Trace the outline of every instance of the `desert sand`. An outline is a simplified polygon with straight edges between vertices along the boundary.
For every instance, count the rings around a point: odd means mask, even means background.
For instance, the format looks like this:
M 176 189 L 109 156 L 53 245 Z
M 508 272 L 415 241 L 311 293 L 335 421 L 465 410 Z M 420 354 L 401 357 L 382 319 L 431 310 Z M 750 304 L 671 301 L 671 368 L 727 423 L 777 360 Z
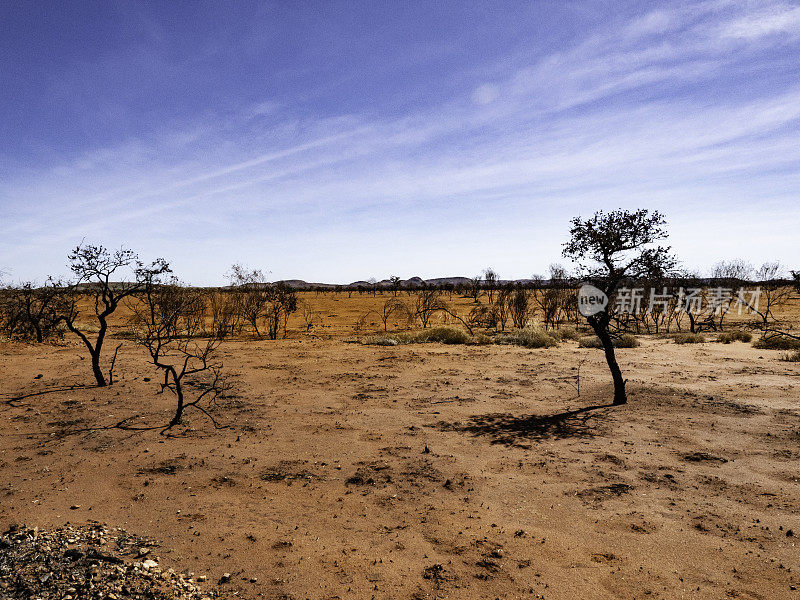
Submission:
M 550 349 L 426 344 L 381 347 L 358 344 L 349 324 L 371 299 L 342 294 L 325 308 L 327 327 L 303 332 L 297 323 L 285 341 L 228 341 L 220 348 L 233 388 L 214 410 L 220 430 L 198 411 L 187 412 L 188 422 L 165 434 L 157 426 L 168 421 L 175 401 L 161 389 L 142 349 L 125 339 L 118 360 L 118 382 L 106 388 L 94 388 L 84 352 L 72 338 L 55 345 L 0 344 L 0 527 L 18 523 L 45 528 L 95 521 L 160 541 L 153 554 L 163 567 L 206 575 L 215 584 L 225 572 L 232 577 L 219 587 L 230 597 L 303 599 L 540 598 L 800 598 L 800 466 L 800 364 L 780 361 L 781 351 L 758 350 L 746 343 L 677 345 L 665 338 L 642 336 L 642 347 L 617 351 L 631 394 L 627 406 L 610 407 L 611 385 L 602 352 L 566 341 Z M 115 428 L 122 418 L 143 430 Z

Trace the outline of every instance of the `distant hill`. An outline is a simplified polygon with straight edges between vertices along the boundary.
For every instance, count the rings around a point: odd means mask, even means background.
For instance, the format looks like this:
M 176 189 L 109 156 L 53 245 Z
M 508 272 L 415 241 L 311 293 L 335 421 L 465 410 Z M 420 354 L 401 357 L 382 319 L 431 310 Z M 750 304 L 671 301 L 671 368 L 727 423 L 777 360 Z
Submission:
M 298 279 L 280 280 L 274 283 L 282 283 L 296 289 L 333 289 L 338 287 L 347 288 L 356 288 L 361 287 L 367 289 L 371 289 L 373 285 L 380 289 L 391 289 L 393 284 L 389 279 L 385 279 L 372 283 L 365 280 L 360 280 L 345 284 L 317 283 L 309 282 Z M 466 285 L 470 283 L 470 278 L 457 276 L 426 279 L 416 276 L 399 281 L 399 287 L 406 289 L 410 289 L 419 288 L 425 286 L 451 286 Z M 518 283 L 527 283 L 532 280 L 526 279 L 520 279 L 518 280 L 500 280 L 497 284 Z

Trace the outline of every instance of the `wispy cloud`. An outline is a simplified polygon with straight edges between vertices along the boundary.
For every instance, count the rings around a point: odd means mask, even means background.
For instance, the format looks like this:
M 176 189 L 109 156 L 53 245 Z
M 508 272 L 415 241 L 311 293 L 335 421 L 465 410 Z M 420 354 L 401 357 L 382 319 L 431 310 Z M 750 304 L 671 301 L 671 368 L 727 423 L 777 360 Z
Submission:
M 724 24 L 720 29 L 721 36 L 726 37 L 750 40 L 763 37 L 783 34 L 793 36 L 800 36 L 800 7 L 787 5 L 776 5 L 767 7 L 752 14 L 746 15 Z
M 62 264 L 65 248 L 86 236 L 148 249 L 152 255 L 174 252 L 188 279 L 203 283 L 218 281 L 230 261 L 264 258 L 277 277 L 348 279 L 374 274 L 376 252 L 386 260 L 386 269 L 435 275 L 429 253 L 447 236 L 494 236 L 486 246 L 452 256 L 447 272 L 470 272 L 490 262 L 509 275 L 525 276 L 558 258 L 556 222 L 565 230 L 568 216 L 610 206 L 654 206 L 674 217 L 677 239 L 696 255 L 683 260 L 702 266 L 740 248 L 721 239 L 688 240 L 698 221 L 714 223 L 721 232 L 745 219 L 756 233 L 778 218 L 800 220 L 796 203 L 800 176 L 800 89 L 795 81 L 779 81 L 762 90 L 752 81 L 800 32 L 800 8 L 786 5 L 707 2 L 666 7 L 588 32 L 571 46 L 542 53 L 506 76 L 477 82 L 461 96 L 394 115 L 353 114 L 322 118 L 268 97 L 225 116 L 206 115 L 189 125 L 74 156 L 53 169 L 13 168 L 0 184 L 0 214 L 5 232 L 0 244 L 0 261 L 38 278 Z M 757 253 L 790 259 L 797 242 L 778 226 L 776 235 L 763 235 Z M 401 254 L 384 247 L 388 239 L 409 247 Z M 319 254 L 297 248 L 299 243 L 320 243 Z M 198 257 L 211 243 L 217 244 L 207 257 Z

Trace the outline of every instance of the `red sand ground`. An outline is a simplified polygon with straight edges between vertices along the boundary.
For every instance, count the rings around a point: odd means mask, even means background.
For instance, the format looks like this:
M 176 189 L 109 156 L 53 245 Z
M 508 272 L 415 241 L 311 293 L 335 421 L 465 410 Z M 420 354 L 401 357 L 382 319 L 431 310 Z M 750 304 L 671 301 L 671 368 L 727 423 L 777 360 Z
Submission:
M 156 553 L 163 566 L 207 575 L 214 582 L 226 571 L 234 576 L 223 588 L 246 598 L 548 598 L 800 598 L 800 555 L 796 546 L 800 532 L 800 364 L 780 361 L 781 352 L 758 350 L 743 343 L 680 345 L 661 339 L 647 339 L 641 348 L 619 351 L 631 394 L 628 406 L 591 408 L 607 404 L 611 388 L 601 352 L 566 342 L 556 348 L 536 350 L 502 346 L 446 346 L 434 344 L 376 347 L 310 337 L 273 342 L 233 341 L 222 346 L 226 370 L 233 376 L 234 392 L 214 412 L 230 428 L 215 430 L 201 413 L 189 412 L 189 423 L 164 437 L 159 430 L 131 431 L 108 427 L 137 413 L 141 425 L 166 423 L 172 410 L 172 397 L 162 394 L 142 351 L 127 341 L 118 360 L 119 382 L 107 388 L 84 387 L 92 378 L 80 347 L 72 341 L 62 346 L 1 345 L 0 526 L 15 522 L 46 527 L 96 520 L 163 541 Z M 579 363 L 581 395 L 574 388 Z

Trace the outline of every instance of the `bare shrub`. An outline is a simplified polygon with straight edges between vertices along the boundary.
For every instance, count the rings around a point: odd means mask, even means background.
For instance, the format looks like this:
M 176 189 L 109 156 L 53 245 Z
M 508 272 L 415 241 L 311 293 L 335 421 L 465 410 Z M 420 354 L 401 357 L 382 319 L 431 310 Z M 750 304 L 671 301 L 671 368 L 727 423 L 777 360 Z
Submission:
M 478 301 L 478 304 L 471 309 L 467 319 L 469 326 L 489 329 L 490 328 L 495 328 L 499 321 L 498 314 L 495 308 L 490 305 L 488 306 Z
M 762 321 L 762 328 L 766 334 L 770 321 L 775 321 L 774 311 L 785 304 L 791 295 L 792 288 L 786 285 L 781 278 L 783 274 L 783 266 L 778 262 L 765 262 L 755 271 L 755 277 L 759 284 L 761 293 L 757 307 L 749 307 L 760 316 Z
M 567 271 L 564 267 L 558 264 L 551 264 L 549 268 L 550 278 L 546 285 L 540 275 L 535 277 L 538 281 L 538 289 L 533 297 L 534 301 L 540 310 L 545 329 L 551 328 L 556 329 L 561 320 L 569 316 L 570 306 L 578 304 L 574 301 L 575 291 Z
M 500 330 L 505 330 L 506 324 L 510 315 L 510 311 L 509 304 L 512 292 L 512 288 L 508 287 L 501 287 L 497 289 L 495 300 L 492 306 L 496 317 L 496 322 L 495 327 L 499 326 Z
M 74 249 L 68 257 L 75 280 L 63 290 L 64 307 L 62 317 L 68 329 L 82 341 L 90 354 L 92 371 L 98 387 L 113 383 L 113 368 L 116 357 L 115 351 L 107 380 L 100 363 L 103 346 L 108 329 L 108 320 L 124 300 L 142 292 L 150 280 L 170 271 L 168 263 L 160 258 L 146 266 L 133 251 L 122 248 L 113 252 L 101 245 L 82 244 Z M 86 334 L 91 333 L 79 324 L 80 311 L 79 302 L 82 296 L 88 296 L 97 324 L 97 329 L 93 340 Z M 133 279 L 118 279 L 126 274 Z
M 236 309 L 241 321 L 249 323 L 258 338 L 264 337 L 265 330 L 269 339 L 276 340 L 280 331 L 286 336 L 288 319 L 290 315 L 298 310 L 298 301 L 296 293 L 292 288 L 283 283 L 265 283 L 263 272 L 257 269 L 250 270 L 238 264 L 233 264 L 229 276 L 236 299 Z
M 521 329 L 526 326 L 532 311 L 530 295 L 531 297 L 531 292 L 518 285 L 510 294 L 508 301 L 509 310 L 513 325 L 516 329 Z
M 494 303 L 494 294 L 498 287 L 499 283 L 499 275 L 490 267 L 483 271 L 483 275 L 484 287 L 487 291 L 488 299 L 490 305 Z
M 232 333 L 238 316 L 236 297 L 230 292 L 218 290 L 213 290 L 207 296 L 210 321 L 206 330 L 206 335 L 215 335 L 221 337 L 226 337 Z
M 482 276 L 478 274 L 478 276 L 468 279 L 467 290 L 468 295 L 472 298 L 475 303 L 477 303 L 481 292 L 482 284 Z
M 176 410 L 167 428 L 180 424 L 185 408 L 195 408 L 207 416 L 217 428 L 218 424 L 210 410 L 215 401 L 227 388 L 222 372 L 222 363 L 217 360 L 215 354 L 227 328 L 220 324 L 212 331 L 210 337 L 202 339 L 197 338 L 198 323 L 202 323 L 206 310 L 203 296 L 197 291 L 182 285 L 175 279 L 163 284 L 157 276 L 148 279 L 142 302 L 133 305 L 132 328 L 137 342 L 147 350 L 154 365 L 162 374 L 161 392 L 168 391 L 176 397 Z M 187 387 L 197 391 L 192 399 L 187 396 Z
M 412 318 L 411 312 L 407 305 L 400 299 L 394 297 L 387 300 L 383 305 L 379 314 L 379 316 L 383 324 L 384 332 L 388 331 L 388 323 L 393 318 L 398 318 L 407 326 Z
M 10 339 L 25 341 L 34 341 L 40 343 L 52 338 L 63 338 L 63 331 L 59 326 L 63 313 L 64 300 L 62 283 L 50 279 L 41 287 L 29 281 L 16 287 L 8 287 L 0 292 L 0 330 Z
M 299 311 L 304 323 L 306 332 L 310 332 L 314 327 L 322 325 L 322 317 L 318 312 L 314 310 L 310 303 L 303 301 L 298 301 Z
M 278 333 L 282 331 L 282 336 L 285 338 L 287 334 L 287 329 L 288 319 L 291 314 L 297 311 L 297 296 L 295 291 L 285 284 L 280 283 L 270 285 L 266 288 L 267 296 L 267 301 L 265 318 L 266 320 L 269 339 L 273 340 L 277 339 Z
M 419 291 L 416 295 L 414 309 L 414 315 L 419 319 L 423 329 L 428 327 L 432 316 L 436 312 L 446 310 L 447 306 L 442 296 L 441 290 L 433 288 Z

